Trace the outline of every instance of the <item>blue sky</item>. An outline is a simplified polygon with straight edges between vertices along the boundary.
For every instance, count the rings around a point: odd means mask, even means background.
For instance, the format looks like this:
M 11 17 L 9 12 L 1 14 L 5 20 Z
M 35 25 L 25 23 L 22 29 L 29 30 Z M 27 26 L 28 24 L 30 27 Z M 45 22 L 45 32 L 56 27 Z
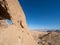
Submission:
M 60 0 L 19 0 L 20 3 L 23 9 L 26 16 L 27 23 L 30 29 L 60 29 Z

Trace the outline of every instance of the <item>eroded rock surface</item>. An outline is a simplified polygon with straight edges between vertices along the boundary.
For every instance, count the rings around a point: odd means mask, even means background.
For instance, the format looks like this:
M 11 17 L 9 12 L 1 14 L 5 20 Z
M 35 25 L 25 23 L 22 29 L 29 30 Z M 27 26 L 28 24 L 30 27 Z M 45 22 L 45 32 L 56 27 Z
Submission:
M 19 0 L 0 0 L 0 28 L 1 26 L 0 31 L 0 45 L 37 45 L 37 44 L 31 35 L 29 31 L 26 23 L 25 16 L 21 7 L 18 1 Z M 5 20 L 7 19 L 12 21 L 12 24 L 10 25 L 7 24 Z

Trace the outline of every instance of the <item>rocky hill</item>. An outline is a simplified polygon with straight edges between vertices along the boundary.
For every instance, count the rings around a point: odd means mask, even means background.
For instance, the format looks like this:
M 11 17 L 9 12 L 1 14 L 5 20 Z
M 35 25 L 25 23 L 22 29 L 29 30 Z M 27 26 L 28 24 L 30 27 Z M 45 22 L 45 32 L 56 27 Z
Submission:
M 18 1 L 19 0 L 0 0 L 0 45 L 60 45 L 60 32 L 59 31 L 55 32 L 57 31 L 53 32 L 50 31 L 49 33 L 49 31 L 47 32 L 33 31 L 29 31 L 28 27 L 26 23 L 25 15 Z M 6 20 L 10 20 L 11 22 L 10 26 L 6 21 Z
M 40 45 L 60 45 L 60 32 L 53 31 L 47 32 L 35 31 L 30 31 L 32 36 L 33 36 L 34 40 Z

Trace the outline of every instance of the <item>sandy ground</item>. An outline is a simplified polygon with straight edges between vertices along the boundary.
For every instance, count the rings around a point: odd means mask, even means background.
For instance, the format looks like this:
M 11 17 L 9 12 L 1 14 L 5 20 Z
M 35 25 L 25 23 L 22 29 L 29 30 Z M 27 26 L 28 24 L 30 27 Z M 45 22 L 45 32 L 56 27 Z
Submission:
M 30 31 L 30 32 L 34 39 L 37 43 L 37 44 L 42 45 L 60 45 L 60 32 L 55 31 L 54 33 L 54 31 L 48 32 L 47 32 L 35 31 L 37 30 L 33 31 Z

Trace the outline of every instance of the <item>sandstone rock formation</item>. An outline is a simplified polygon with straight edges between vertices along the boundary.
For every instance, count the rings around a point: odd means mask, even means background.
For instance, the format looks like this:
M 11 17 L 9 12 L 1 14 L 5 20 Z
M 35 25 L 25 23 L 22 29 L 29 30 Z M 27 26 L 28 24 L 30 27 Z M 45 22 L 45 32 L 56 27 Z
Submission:
M 25 18 L 25 14 L 24 14 L 22 9 L 19 3 L 18 4 L 18 0 L 0 0 L 0 28 L 1 26 L 0 30 L 0 45 L 37 45 L 37 43 L 36 43 L 28 30 L 28 29 Z M 10 24 L 9 26 L 5 21 L 5 19 L 11 20 L 12 22 L 11 26 Z M 1 25 L 1 24 L 2 24 L 3 25 Z M 4 28 L 4 26 L 5 26 L 5 27 Z

